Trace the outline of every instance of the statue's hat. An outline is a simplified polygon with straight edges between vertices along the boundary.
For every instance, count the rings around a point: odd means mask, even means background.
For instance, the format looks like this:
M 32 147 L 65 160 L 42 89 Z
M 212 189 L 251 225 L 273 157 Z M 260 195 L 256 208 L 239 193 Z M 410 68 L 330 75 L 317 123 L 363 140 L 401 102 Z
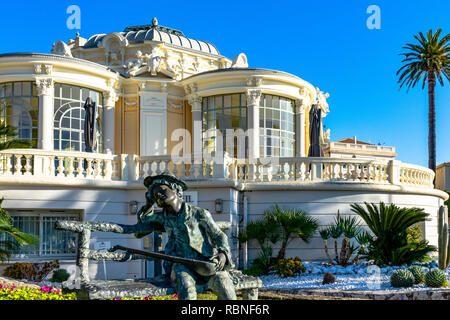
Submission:
M 187 185 L 181 180 L 171 173 L 167 172 L 166 172 L 161 173 L 161 174 L 153 176 L 147 176 L 144 180 L 143 182 L 146 188 L 147 187 L 148 188 L 151 184 L 155 183 L 159 183 L 162 181 L 166 181 L 170 183 L 174 183 L 181 187 L 182 190 L 184 191 L 188 189 Z

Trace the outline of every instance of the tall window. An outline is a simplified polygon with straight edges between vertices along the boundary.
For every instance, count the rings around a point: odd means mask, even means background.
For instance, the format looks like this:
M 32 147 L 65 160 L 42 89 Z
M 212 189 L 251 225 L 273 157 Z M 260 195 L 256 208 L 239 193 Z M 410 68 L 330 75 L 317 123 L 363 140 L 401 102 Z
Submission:
M 263 94 L 260 100 L 260 156 L 291 157 L 295 156 L 295 126 L 294 101 L 286 98 L 271 95 Z
M 223 150 L 236 157 L 238 155 L 237 148 L 237 138 L 234 138 L 233 146 L 226 146 L 226 129 L 239 129 L 247 130 L 247 99 L 245 94 L 229 94 L 227 95 L 217 95 L 203 98 L 202 102 L 203 128 L 203 149 L 209 154 L 216 150 L 217 140 L 217 130 L 219 130 L 223 137 Z
M 96 105 L 96 125 L 95 132 L 97 144 L 96 151 L 103 152 L 103 136 L 102 132 L 103 114 L 103 97 L 101 93 L 93 90 L 76 86 L 61 84 L 55 84 L 54 105 L 54 150 L 60 150 L 85 151 L 84 132 L 84 122 L 85 116 L 84 103 L 89 96 Z
M 79 220 L 79 214 L 54 213 L 24 212 L 16 211 L 18 212 L 11 212 L 11 216 L 13 220 L 13 226 L 26 233 L 33 234 L 39 238 L 39 246 L 25 246 L 21 247 L 19 252 L 13 258 L 37 257 L 44 256 L 70 256 L 74 257 L 76 253 L 77 243 L 77 235 L 71 232 L 54 229 L 54 223 L 58 220 Z M 12 236 L 0 235 L 0 241 L 6 239 L 13 240 Z
M 18 133 L 18 138 L 31 140 L 32 144 L 32 147 L 37 148 L 38 130 L 38 101 L 37 90 L 35 82 L 11 82 L 0 84 L 0 123 L 5 123 L 16 128 Z

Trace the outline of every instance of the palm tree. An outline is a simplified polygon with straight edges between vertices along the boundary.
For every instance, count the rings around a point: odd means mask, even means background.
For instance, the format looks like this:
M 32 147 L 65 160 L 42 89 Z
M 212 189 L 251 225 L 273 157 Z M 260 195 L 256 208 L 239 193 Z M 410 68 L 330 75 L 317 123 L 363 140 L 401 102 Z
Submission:
M 284 259 L 285 257 L 286 248 L 290 241 L 297 237 L 306 242 L 313 236 L 318 226 L 317 220 L 308 216 L 300 210 L 290 209 L 280 209 L 278 205 L 274 205 L 276 206 L 266 211 L 264 217 L 270 224 L 279 226 L 279 235 L 281 243 L 281 247 L 276 258 L 277 259 Z
M 19 250 L 21 246 L 28 245 L 37 245 L 39 242 L 38 238 L 33 235 L 27 234 L 22 232 L 13 226 L 11 217 L 5 209 L 1 208 L 2 203 L 4 199 L 2 198 L 0 202 L 0 261 L 3 262 L 10 259 L 11 253 L 15 253 Z
M 244 229 L 238 235 L 238 239 L 240 243 L 248 242 L 252 240 L 256 240 L 261 249 L 260 256 L 259 254 L 258 259 L 265 268 L 269 266 L 272 256 L 272 248 L 269 243 L 276 243 L 279 239 L 279 226 L 271 223 L 265 219 L 260 219 L 262 220 L 250 221 Z
M 438 29 L 435 33 L 430 29 L 425 36 L 421 31 L 414 37 L 420 44 L 407 44 L 402 48 L 408 50 L 408 52 L 400 54 L 404 56 L 402 63 L 406 63 L 396 73 L 400 76 L 398 81 L 400 83 L 400 89 L 404 84 L 409 88 L 414 87 L 423 78 L 422 88 L 423 90 L 428 79 L 428 92 L 429 102 L 428 125 L 429 129 L 428 140 L 429 162 L 429 168 L 435 171 L 436 167 L 436 132 L 435 125 L 436 121 L 435 116 L 435 92 L 436 78 L 443 87 L 443 77 L 450 81 L 450 62 L 449 58 L 450 46 L 450 33 L 439 40 L 442 30 Z
M 31 141 L 24 139 L 17 139 L 17 133 L 16 129 L 12 126 L 4 123 L 0 123 L 0 151 L 2 150 L 14 148 L 27 148 L 31 146 Z
M 387 264 L 397 265 L 408 264 L 414 262 L 422 262 L 430 252 L 436 251 L 435 247 L 428 244 L 428 241 L 424 240 L 410 242 L 408 239 L 408 228 L 419 223 L 426 221 L 429 215 L 421 208 L 400 208 L 393 204 L 387 205 L 382 202 L 378 204 L 364 202 L 366 208 L 356 203 L 351 204 L 351 210 L 360 216 L 372 232 L 373 236 L 366 234 L 366 240 L 363 242 L 368 243 L 368 251 L 367 256 L 369 260 L 375 260 L 376 265 Z

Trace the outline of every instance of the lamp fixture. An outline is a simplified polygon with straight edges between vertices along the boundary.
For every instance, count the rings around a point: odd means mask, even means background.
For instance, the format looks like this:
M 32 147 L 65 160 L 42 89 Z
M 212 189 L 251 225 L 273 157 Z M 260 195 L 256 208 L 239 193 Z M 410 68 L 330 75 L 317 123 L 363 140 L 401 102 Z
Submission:
M 215 212 L 218 213 L 222 213 L 223 209 L 223 200 L 221 199 L 216 199 L 215 202 Z

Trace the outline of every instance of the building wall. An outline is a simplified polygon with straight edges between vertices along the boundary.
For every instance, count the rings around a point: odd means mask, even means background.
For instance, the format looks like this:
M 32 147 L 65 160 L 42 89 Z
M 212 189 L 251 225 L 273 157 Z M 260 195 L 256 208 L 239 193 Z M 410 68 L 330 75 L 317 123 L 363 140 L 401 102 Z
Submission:
M 122 113 L 122 132 L 121 130 L 122 138 L 122 154 L 139 154 L 140 150 L 140 123 L 139 119 L 140 105 L 140 100 L 138 96 L 137 86 L 132 86 L 125 91 L 125 96 L 123 100 L 124 101 Z
M 436 187 L 437 189 L 446 190 L 450 190 L 450 163 L 448 162 L 447 162 L 440 165 L 436 168 L 436 176 L 435 181 Z
M 425 223 L 421 227 L 425 237 L 432 245 L 437 245 L 437 214 L 439 206 L 443 205 L 443 200 L 434 196 L 425 195 L 410 193 L 383 192 L 369 191 L 348 191 L 336 189 L 337 190 L 300 190 L 296 191 L 278 190 L 274 190 L 245 192 L 248 198 L 248 209 L 249 221 L 262 219 L 265 210 L 277 204 L 281 207 L 286 207 L 298 209 L 305 211 L 310 216 L 318 219 L 320 225 L 319 229 L 332 224 L 339 209 L 341 215 L 355 215 L 350 209 L 350 204 L 357 203 L 363 205 L 363 201 L 378 203 L 382 201 L 388 204 L 392 203 L 401 207 L 416 207 L 423 208 L 426 212 L 430 214 L 431 221 Z M 323 241 L 317 232 L 308 244 L 298 239 L 294 240 L 287 246 L 286 257 L 293 257 L 298 256 L 302 259 L 309 260 L 313 260 L 317 259 L 322 260 L 326 259 L 324 251 Z M 257 257 L 260 251 L 256 242 L 250 242 L 249 247 L 249 262 Z M 274 246 L 274 257 L 280 248 L 279 244 Z M 329 243 L 329 248 L 334 246 Z

